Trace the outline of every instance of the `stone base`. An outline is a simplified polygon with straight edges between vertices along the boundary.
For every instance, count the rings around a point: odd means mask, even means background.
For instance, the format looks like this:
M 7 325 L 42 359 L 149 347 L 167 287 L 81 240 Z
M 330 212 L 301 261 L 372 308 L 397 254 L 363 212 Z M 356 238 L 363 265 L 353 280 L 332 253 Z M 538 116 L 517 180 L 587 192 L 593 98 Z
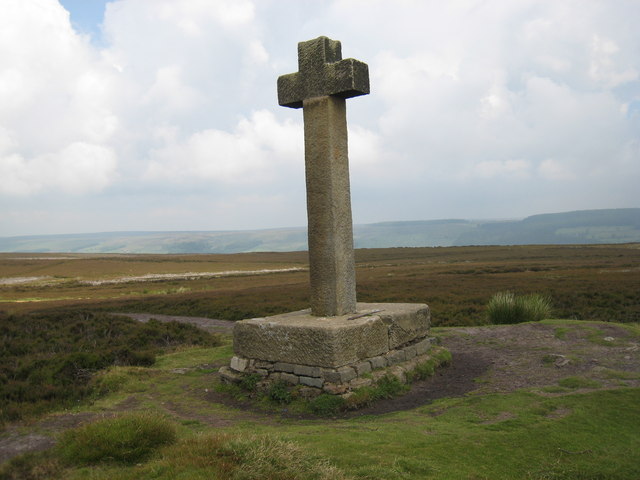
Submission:
M 269 317 L 238 321 L 234 327 L 234 354 L 230 366 L 221 368 L 222 378 L 228 381 L 237 381 L 245 374 L 258 374 L 268 381 L 284 381 L 293 385 L 303 385 L 323 390 L 329 393 L 342 394 L 363 385 L 371 379 L 370 372 L 407 363 L 426 354 L 431 347 L 433 339 L 427 338 L 430 324 L 430 311 L 426 304 L 357 303 L 357 313 L 333 317 L 315 317 L 307 310 Z

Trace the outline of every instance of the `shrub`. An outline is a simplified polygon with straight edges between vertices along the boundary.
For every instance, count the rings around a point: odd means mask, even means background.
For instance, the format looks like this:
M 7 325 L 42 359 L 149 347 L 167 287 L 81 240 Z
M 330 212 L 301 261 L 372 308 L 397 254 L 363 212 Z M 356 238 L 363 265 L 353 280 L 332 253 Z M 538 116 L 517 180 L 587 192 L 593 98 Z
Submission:
M 125 463 L 129 464 L 137 462 L 147 457 L 159 447 L 174 443 L 176 439 L 176 431 L 174 425 L 162 417 L 155 415 L 139 413 L 133 413 L 114 418 L 105 419 L 68 431 L 63 434 L 57 447 L 60 456 L 67 464 L 87 465 L 105 462 Z
M 242 377 L 240 383 L 240 387 L 245 390 L 251 392 L 255 392 L 258 383 L 262 377 L 257 374 L 249 374 Z
M 551 309 L 551 303 L 548 298 L 537 294 L 533 294 L 524 296 L 517 296 L 511 292 L 499 292 L 492 297 L 487 306 L 487 317 L 490 323 L 497 324 L 508 324 L 538 321 L 542 320 L 550 315 Z
M 286 383 L 281 381 L 277 381 L 271 385 L 268 391 L 268 396 L 271 400 L 276 402 L 280 404 L 287 404 L 291 402 L 292 398 L 291 393 Z
M 399 378 L 393 375 L 387 374 L 379 379 L 376 384 L 374 396 L 374 400 L 392 398 L 407 391 L 411 388 L 402 382 L 401 382 Z
M 8 315 L 0 312 L 0 421 L 15 420 L 27 415 L 38 414 L 53 408 L 74 404 L 91 394 L 91 379 L 100 370 L 113 365 L 132 366 L 152 366 L 156 355 L 181 345 L 199 345 L 214 346 L 220 343 L 219 337 L 198 329 L 194 326 L 172 322 L 162 323 L 152 320 L 145 324 L 128 318 L 105 314 L 78 311 L 73 313 L 56 312 L 25 315 Z
M 341 411 L 345 405 L 345 400 L 341 397 L 334 395 L 326 394 L 322 394 L 310 401 L 309 406 L 312 412 L 317 415 L 326 416 L 334 415 Z

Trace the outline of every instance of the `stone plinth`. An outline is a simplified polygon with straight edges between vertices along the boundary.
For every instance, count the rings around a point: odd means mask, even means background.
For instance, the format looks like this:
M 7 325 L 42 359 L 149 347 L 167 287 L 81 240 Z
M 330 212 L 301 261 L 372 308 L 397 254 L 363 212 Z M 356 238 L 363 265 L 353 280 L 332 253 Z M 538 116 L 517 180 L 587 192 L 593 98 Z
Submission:
M 427 338 L 430 325 L 430 313 L 427 304 L 418 304 L 357 303 L 357 313 L 331 317 L 316 317 L 307 310 L 268 317 L 250 319 L 237 322 L 234 327 L 234 355 L 229 368 L 224 366 L 221 371 L 226 378 L 232 379 L 234 374 L 256 373 L 273 381 L 282 380 L 293 385 L 299 384 L 317 388 L 330 392 L 348 390 L 364 381 L 362 376 L 376 370 L 390 368 L 426 354 L 430 350 L 433 339 Z

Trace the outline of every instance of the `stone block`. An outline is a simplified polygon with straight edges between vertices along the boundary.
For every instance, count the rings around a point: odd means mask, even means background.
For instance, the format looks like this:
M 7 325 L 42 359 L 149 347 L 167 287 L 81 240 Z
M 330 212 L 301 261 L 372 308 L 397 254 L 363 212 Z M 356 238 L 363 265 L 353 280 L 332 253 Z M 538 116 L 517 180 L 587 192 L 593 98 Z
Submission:
M 389 368 L 387 373 L 394 376 L 403 383 L 406 383 L 407 379 L 406 376 L 406 372 L 404 368 L 398 365 Z
M 372 378 L 374 382 L 376 382 L 388 374 L 388 370 L 386 368 L 381 370 L 376 370 L 372 372 Z
M 335 370 L 322 370 L 322 376 L 326 382 L 339 384 L 348 382 L 356 377 L 356 372 L 352 367 L 348 367 L 344 366 L 346 367 L 341 367 Z
M 417 351 L 415 345 L 411 345 L 409 346 L 404 348 L 403 350 L 405 353 L 406 360 L 409 360 L 417 356 Z
M 430 350 L 431 348 L 432 343 L 430 338 L 426 338 L 422 340 L 415 344 L 417 355 L 421 355 L 424 354 Z
M 321 371 L 320 367 L 315 366 L 299 365 L 294 365 L 293 373 L 300 376 L 315 377 L 317 378 L 321 376 Z
M 353 366 L 358 376 L 371 372 L 372 368 L 371 367 L 371 363 L 368 361 L 364 361 L 358 363 Z
M 256 368 L 254 372 L 263 377 L 267 377 L 268 376 L 270 372 L 266 369 L 258 368 Z
M 368 360 L 373 370 L 387 367 L 388 363 L 387 364 L 387 359 L 383 356 L 378 356 L 368 359 Z
M 292 363 L 280 362 L 276 362 L 273 367 L 275 371 L 291 373 L 295 372 L 294 371 L 295 365 L 291 364 Z
M 343 394 L 349 389 L 349 383 L 344 383 L 338 384 L 325 382 L 323 386 L 323 390 L 327 393 L 334 395 L 338 395 Z
M 239 372 L 245 372 L 247 369 L 249 365 L 249 359 L 236 356 L 231 357 L 230 365 L 231 369 L 236 371 Z
M 254 367 L 257 369 L 262 369 L 266 370 L 271 371 L 274 369 L 274 365 L 272 362 L 256 361 L 255 360 Z
M 393 350 L 383 356 L 386 358 L 388 366 L 396 365 L 405 361 L 406 357 L 404 350 Z
M 323 384 L 323 379 L 319 378 L 312 377 L 300 376 L 299 379 L 300 384 L 305 385 L 312 387 L 318 388 L 322 388 Z
M 369 386 L 373 384 L 373 379 L 369 378 L 355 378 L 349 382 L 349 387 L 354 390 L 362 387 Z
M 243 375 L 231 370 L 228 366 L 224 366 L 219 369 L 219 373 L 222 380 L 227 383 L 238 383 L 243 379 Z
M 377 314 L 360 316 L 352 314 L 330 317 L 316 317 L 311 315 L 309 310 L 274 316 L 239 321 L 234 324 L 234 351 L 237 356 L 266 361 L 336 368 L 386 353 L 389 349 L 389 330 Z M 358 304 L 358 312 L 371 310 L 370 305 L 387 305 L 385 304 Z
M 366 304 L 368 308 L 382 310 L 375 314 L 388 326 L 389 346 L 390 350 L 395 349 L 412 341 L 419 338 L 425 337 L 428 333 L 430 326 L 430 312 L 429 307 L 425 304 L 381 303 L 383 304 Z
M 298 376 L 290 373 L 281 373 L 280 376 L 280 380 L 281 380 L 292 385 L 296 385 L 298 384 L 300 380 Z

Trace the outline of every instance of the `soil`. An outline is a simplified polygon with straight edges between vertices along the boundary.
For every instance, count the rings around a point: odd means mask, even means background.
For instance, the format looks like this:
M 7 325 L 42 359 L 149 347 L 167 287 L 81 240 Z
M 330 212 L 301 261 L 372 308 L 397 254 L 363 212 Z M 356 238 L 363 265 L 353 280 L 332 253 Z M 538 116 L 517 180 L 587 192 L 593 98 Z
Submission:
M 587 322 L 580 322 L 572 325 L 532 324 L 436 329 L 442 345 L 452 352 L 452 362 L 450 366 L 442 368 L 430 379 L 414 383 L 408 393 L 399 397 L 380 401 L 367 408 L 345 414 L 344 417 L 374 415 L 415 408 L 441 398 L 511 392 L 525 388 L 546 395 L 563 395 L 587 390 L 576 388 L 560 388 L 557 382 L 568 377 L 578 377 L 596 382 L 590 388 L 640 387 L 640 336 L 619 325 Z M 98 415 L 88 413 L 51 415 L 32 424 L 17 424 L 6 426 L 0 434 L 0 463 L 22 453 L 46 449 L 53 445 L 56 433 L 102 416 L 133 409 L 140 401 L 134 397 L 130 397 L 110 412 Z M 197 420 L 208 425 L 227 426 L 239 421 L 253 420 L 272 424 L 278 415 L 256 411 L 251 404 L 240 404 L 223 395 L 210 391 L 204 397 L 209 401 L 227 404 L 241 410 L 236 417 L 224 417 L 208 416 L 189 411 L 178 399 L 164 404 L 168 412 L 183 420 Z M 195 324 L 210 331 L 230 333 L 233 322 L 200 318 L 137 314 L 126 314 L 141 321 L 156 318 L 161 321 L 180 321 Z M 284 410 L 281 416 L 291 418 Z

